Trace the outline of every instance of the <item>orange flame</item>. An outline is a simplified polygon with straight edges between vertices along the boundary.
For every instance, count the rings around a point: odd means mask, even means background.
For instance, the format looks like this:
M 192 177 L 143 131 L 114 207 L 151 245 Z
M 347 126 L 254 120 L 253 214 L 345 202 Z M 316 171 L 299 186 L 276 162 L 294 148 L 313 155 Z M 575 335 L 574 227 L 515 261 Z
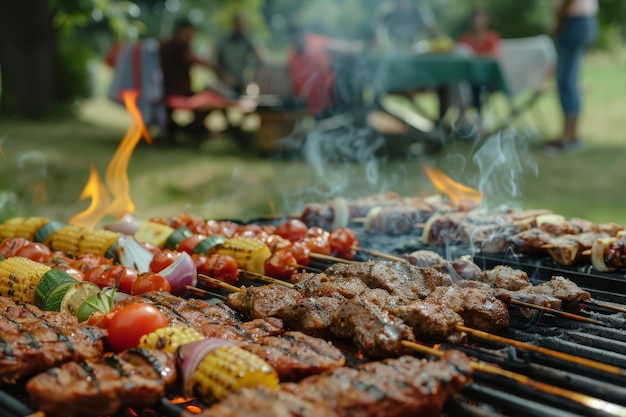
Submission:
M 199 406 L 193 405 L 187 405 L 185 408 L 190 412 L 194 414 L 199 414 L 203 411 L 202 410 Z
M 122 92 L 123 102 L 133 121 L 108 165 L 105 176 L 106 188 L 102 183 L 98 174 L 92 165 L 90 177 L 80 197 L 81 200 L 91 198 L 91 205 L 84 211 L 74 216 L 69 220 L 70 224 L 88 227 L 95 227 L 100 220 L 107 214 L 120 218 L 124 215 L 134 213 L 135 207 L 131 199 L 128 175 L 128 167 L 133 151 L 143 136 L 150 145 L 153 141 L 149 135 L 141 114 L 136 102 L 140 92 L 134 90 L 126 90 Z M 112 198 L 108 195 L 110 191 Z
M 441 344 L 434 344 L 432 348 L 437 351 L 440 350 L 441 346 Z
M 473 207 L 479 204 L 483 198 L 483 193 L 477 190 L 458 183 L 453 180 L 440 170 L 431 167 L 426 164 L 423 164 L 422 168 L 434 186 L 442 193 L 448 196 L 452 202 L 456 203 L 465 208 Z

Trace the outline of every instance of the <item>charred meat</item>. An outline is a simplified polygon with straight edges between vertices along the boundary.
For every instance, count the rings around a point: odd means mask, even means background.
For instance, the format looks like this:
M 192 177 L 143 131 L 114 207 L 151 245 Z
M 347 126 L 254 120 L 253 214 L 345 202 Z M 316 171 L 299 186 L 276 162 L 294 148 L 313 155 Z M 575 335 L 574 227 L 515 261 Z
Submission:
M 242 291 L 229 294 L 227 301 L 233 308 L 247 317 L 253 319 L 274 316 L 277 311 L 294 305 L 302 299 L 302 295 L 296 290 L 277 284 L 269 284 L 257 287 L 249 287 Z

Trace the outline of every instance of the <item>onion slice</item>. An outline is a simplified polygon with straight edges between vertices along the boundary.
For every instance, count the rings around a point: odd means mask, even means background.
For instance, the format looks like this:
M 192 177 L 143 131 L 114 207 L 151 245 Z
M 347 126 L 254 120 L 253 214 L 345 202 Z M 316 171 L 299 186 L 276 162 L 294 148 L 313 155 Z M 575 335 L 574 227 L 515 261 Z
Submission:
M 348 227 L 349 217 L 349 209 L 347 203 L 345 199 L 341 197 L 337 197 L 334 201 L 333 207 L 334 213 L 332 227 L 331 225 L 332 230 Z
M 127 267 L 137 270 L 139 273 L 150 272 L 150 264 L 154 256 L 151 252 L 146 249 L 132 237 L 123 235 L 119 237 L 114 245 L 115 252 L 121 264 Z
M 599 238 L 594 241 L 592 246 L 591 259 L 592 264 L 595 270 L 602 272 L 607 272 L 615 269 L 607 266 L 604 260 L 605 249 L 615 242 L 617 238 L 606 237 L 608 238 Z
M 430 217 L 426 222 L 422 231 L 422 234 L 421 239 L 424 244 L 430 244 L 430 232 L 433 224 L 439 220 L 442 216 L 437 214 L 431 216 Z
M 190 255 L 185 252 L 181 252 L 180 256 L 175 260 L 176 261 L 158 273 L 166 278 L 171 287 L 171 293 L 178 296 L 186 294 L 187 286 L 195 286 L 197 282 L 197 270 L 194 262 Z
M 141 223 L 141 221 L 132 215 L 125 215 L 115 223 L 104 226 L 105 229 L 115 232 L 131 236 L 133 236 L 138 229 Z
M 363 226 L 365 231 L 368 232 L 372 232 L 372 222 L 379 214 L 382 210 L 382 207 L 378 206 L 374 206 L 376 207 L 371 208 L 368 213 L 365 219 Z
M 206 356 L 214 350 L 223 346 L 233 346 L 233 343 L 222 339 L 210 338 L 181 345 L 179 349 L 180 367 L 183 378 L 183 383 L 184 395 L 191 397 L 196 396 L 193 392 L 193 385 L 191 381 L 199 365 Z

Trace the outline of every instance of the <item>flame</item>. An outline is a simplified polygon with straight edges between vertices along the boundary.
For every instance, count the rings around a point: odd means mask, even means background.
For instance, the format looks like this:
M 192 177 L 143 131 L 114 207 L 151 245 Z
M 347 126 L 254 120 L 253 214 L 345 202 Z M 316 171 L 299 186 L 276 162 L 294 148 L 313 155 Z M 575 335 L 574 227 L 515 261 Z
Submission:
M 199 414 L 202 412 L 202 408 L 198 407 L 200 406 L 192 405 L 187 405 L 185 408 L 190 412 L 194 414 Z
M 441 344 L 436 344 L 434 345 L 433 345 L 432 349 L 437 351 L 440 350 L 441 346 Z
M 483 198 L 483 193 L 477 190 L 458 183 L 454 181 L 444 173 L 437 169 L 431 167 L 426 164 L 423 164 L 422 168 L 434 186 L 442 193 L 448 196 L 451 201 L 460 205 L 464 208 L 467 208 L 479 205 Z
M 88 181 L 79 198 L 80 200 L 91 199 L 91 202 L 88 208 L 84 211 L 75 215 L 68 220 L 70 224 L 88 227 L 95 227 L 102 216 L 110 205 L 110 200 L 109 195 L 104 185 L 101 180 L 97 170 L 92 164 L 90 167 L 90 175 Z
M 136 103 L 139 94 L 138 90 L 126 90 L 121 93 L 124 104 L 133 121 L 123 138 L 107 167 L 105 176 L 106 188 L 102 183 L 98 174 L 92 165 L 89 179 L 79 199 L 91 198 L 91 204 L 85 211 L 74 216 L 68 221 L 72 224 L 87 227 L 94 227 L 105 215 L 110 214 L 117 218 L 134 212 L 135 206 L 131 199 L 128 175 L 128 167 L 133 151 L 143 136 L 150 145 L 152 140 L 148 132 L 139 109 Z

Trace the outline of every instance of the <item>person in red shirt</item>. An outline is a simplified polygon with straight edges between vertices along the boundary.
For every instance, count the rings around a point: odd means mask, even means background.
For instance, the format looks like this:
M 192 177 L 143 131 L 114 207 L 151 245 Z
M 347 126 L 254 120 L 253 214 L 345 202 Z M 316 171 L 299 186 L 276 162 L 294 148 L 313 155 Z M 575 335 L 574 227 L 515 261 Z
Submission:
M 500 35 L 496 32 L 490 30 L 490 21 L 487 9 L 483 7 L 477 7 L 471 12 L 470 19 L 469 29 L 459 37 L 459 44 L 466 46 L 476 55 L 490 57 L 494 59 L 500 57 Z M 472 104 L 480 113 L 481 107 L 481 103 L 480 96 L 487 86 L 481 85 L 472 85 Z

